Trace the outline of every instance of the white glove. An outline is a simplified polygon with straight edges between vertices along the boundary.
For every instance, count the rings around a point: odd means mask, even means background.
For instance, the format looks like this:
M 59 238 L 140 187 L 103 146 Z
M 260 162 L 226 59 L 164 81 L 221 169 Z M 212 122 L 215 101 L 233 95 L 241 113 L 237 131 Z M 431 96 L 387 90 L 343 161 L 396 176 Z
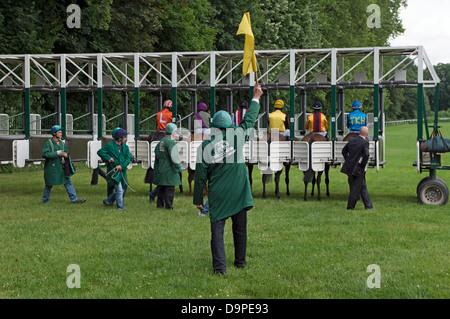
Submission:
M 57 155 L 59 156 L 63 156 L 64 152 L 63 150 L 57 150 Z

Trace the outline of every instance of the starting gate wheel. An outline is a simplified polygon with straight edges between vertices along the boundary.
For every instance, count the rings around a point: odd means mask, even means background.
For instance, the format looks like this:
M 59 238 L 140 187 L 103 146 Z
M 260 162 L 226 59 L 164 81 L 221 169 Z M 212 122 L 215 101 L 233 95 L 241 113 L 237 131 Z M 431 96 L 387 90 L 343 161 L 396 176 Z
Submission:
M 424 182 L 425 184 L 425 182 L 430 180 L 430 176 L 426 176 L 428 177 L 423 178 L 419 183 L 416 190 L 416 194 L 419 195 L 419 190 L 423 184 Z M 436 177 L 436 180 L 440 180 L 442 183 L 443 181 L 440 177 Z
M 419 190 L 418 195 L 419 200 L 424 204 L 440 206 L 444 205 L 447 203 L 449 196 L 449 190 L 446 184 L 441 180 L 436 179 L 432 180 L 424 181 Z

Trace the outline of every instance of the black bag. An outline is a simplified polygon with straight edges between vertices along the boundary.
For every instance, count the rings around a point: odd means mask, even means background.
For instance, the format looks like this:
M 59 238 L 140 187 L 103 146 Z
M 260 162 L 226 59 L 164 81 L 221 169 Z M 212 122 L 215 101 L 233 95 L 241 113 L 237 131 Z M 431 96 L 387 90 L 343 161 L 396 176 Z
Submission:
M 76 170 L 71 160 L 70 156 L 69 155 L 66 159 L 65 157 L 64 166 L 63 164 L 64 173 L 66 177 L 69 177 L 76 173 Z

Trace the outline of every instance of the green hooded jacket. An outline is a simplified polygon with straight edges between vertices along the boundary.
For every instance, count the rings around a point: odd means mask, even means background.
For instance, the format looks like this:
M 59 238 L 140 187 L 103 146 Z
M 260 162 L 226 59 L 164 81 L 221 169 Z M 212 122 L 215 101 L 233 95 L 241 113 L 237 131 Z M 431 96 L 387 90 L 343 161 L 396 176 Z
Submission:
M 167 186 L 177 186 L 181 184 L 181 180 L 180 176 L 181 166 L 179 158 L 178 149 L 176 144 L 169 135 L 166 135 L 157 145 L 154 151 L 155 152 L 154 175 L 154 182 L 156 185 Z
M 125 188 L 128 183 L 127 174 L 127 167 L 130 163 L 132 158 L 129 148 L 126 144 L 122 144 L 121 151 L 119 151 L 119 147 L 115 141 L 111 141 L 111 142 L 107 144 L 97 152 L 98 156 L 107 164 L 107 181 L 110 185 L 114 185 L 120 182 L 122 183 L 122 187 Z M 113 172 L 110 172 L 119 164 L 122 168 L 122 174 Z M 109 163 L 108 161 L 113 158 L 115 162 Z
M 247 169 L 243 154 L 243 147 L 246 141 L 249 128 L 253 130 L 260 107 L 258 102 L 252 101 L 247 112 L 238 127 L 234 127 L 224 130 L 219 130 L 213 128 L 211 139 L 205 141 L 198 147 L 195 175 L 193 205 L 203 205 L 203 190 L 206 183 L 208 183 L 208 196 L 210 212 L 210 223 L 235 215 L 244 209 L 251 209 L 254 205 Z
M 62 162 L 62 156 L 57 156 L 57 151 L 61 150 L 68 154 L 69 152 L 67 145 L 63 141 L 59 140 L 59 145 L 55 142 L 53 138 L 50 138 L 44 145 L 42 152 L 42 157 L 45 158 L 44 171 L 44 178 L 46 186 L 64 185 L 70 181 L 70 176 L 68 177 L 65 176 L 63 167 Z

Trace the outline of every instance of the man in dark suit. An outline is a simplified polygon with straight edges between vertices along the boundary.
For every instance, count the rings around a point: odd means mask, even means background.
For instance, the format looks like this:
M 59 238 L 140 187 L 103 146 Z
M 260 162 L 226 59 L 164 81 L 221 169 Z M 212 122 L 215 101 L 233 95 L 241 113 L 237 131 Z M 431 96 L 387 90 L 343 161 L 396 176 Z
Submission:
M 358 137 L 350 139 L 346 146 L 343 148 L 342 153 L 345 159 L 345 163 L 342 167 L 341 172 L 348 175 L 348 181 L 350 188 L 350 192 L 348 200 L 347 209 L 354 209 L 356 204 L 361 196 L 366 209 L 374 209 L 370 199 L 366 184 L 365 175 L 365 168 L 367 164 L 369 156 L 369 143 L 367 139 L 368 134 L 368 130 L 365 126 L 360 129 Z

